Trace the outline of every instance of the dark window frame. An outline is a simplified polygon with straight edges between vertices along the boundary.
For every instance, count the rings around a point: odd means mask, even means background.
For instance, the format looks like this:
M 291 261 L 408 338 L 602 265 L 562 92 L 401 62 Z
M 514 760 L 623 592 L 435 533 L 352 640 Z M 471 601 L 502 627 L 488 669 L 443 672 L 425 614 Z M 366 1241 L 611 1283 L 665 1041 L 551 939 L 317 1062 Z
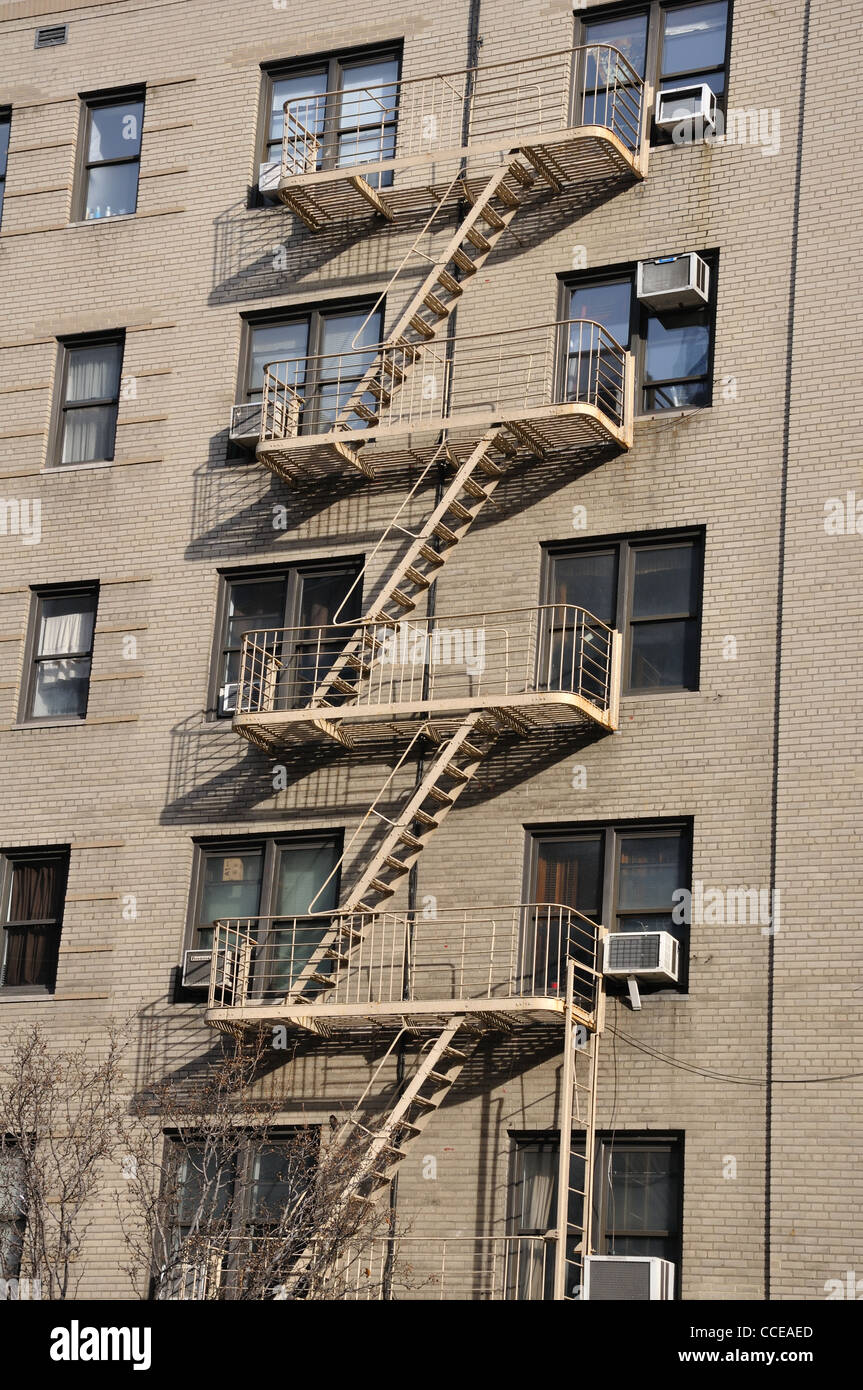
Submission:
M 663 84 L 661 66 L 666 14 L 675 9 L 684 9 L 700 0 L 644 0 L 642 4 L 612 5 L 578 13 L 575 19 L 575 42 L 577 46 L 586 43 L 586 25 L 647 14 L 648 19 L 645 64 L 645 83 L 652 88 L 654 107 L 648 114 L 650 145 L 655 146 L 674 146 L 670 133 L 655 129 L 655 99 Z M 724 92 L 717 99 L 717 107 L 724 115 L 728 108 L 728 96 L 731 67 L 732 36 L 734 27 L 734 0 L 726 0 L 727 9 L 724 62 L 712 68 L 692 69 L 669 75 L 668 84 L 687 86 L 687 78 L 718 72 L 725 73 Z M 714 0 L 702 0 L 706 5 Z
M 6 145 L 0 157 L 0 227 L 2 227 L 2 221 L 5 199 L 5 191 L 7 178 L 9 145 L 11 138 L 12 108 L 0 106 L 0 127 L 6 127 Z
M 707 364 L 703 374 L 647 383 L 645 379 L 648 319 L 664 317 L 638 300 L 636 293 L 637 261 L 593 269 L 586 272 L 569 272 L 559 275 L 560 290 L 558 317 L 562 322 L 570 318 L 569 301 L 572 290 L 622 281 L 629 279 L 631 286 L 629 332 L 629 343 L 620 345 L 632 352 L 635 381 L 635 419 L 668 418 L 678 414 L 711 408 L 713 404 L 719 269 L 720 255 L 716 248 L 702 250 L 688 246 L 687 251 L 694 250 L 709 267 L 709 291 L 705 307 L 709 339 Z M 655 392 L 667 386 L 685 384 L 691 382 L 704 382 L 707 398 L 701 403 L 668 406 L 646 405 L 644 399 L 648 391 Z M 674 311 L 682 317 L 694 310 Z M 663 252 L 662 255 L 686 254 L 686 252 Z
M 252 394 L 251 380 L 253 335 L 255 328 L 278 324 L 306 323 L 308 327 L 306 358 L 311 359 L 319 357 L 323 350 L 326 319 L 349 313 L 370 314 L 374 310 L 378 296 L 364 295 L 358 297 L 336 298 L 332 300 L 321 300 L 296 306 L 277 306 L 262 310 L 253 310 L 241 314 L 241 337 L 235 398 L 235 404 L 252 406 L 261 400 L 261 395 Z M 323 383 L 318 368 L 308 372 L 303 386 L 308 397 L 316 398 Z M 249 461 L 249 453 L 240 446 L 235 446 L 229 450 L 229 461 Z M 382 338 L 386 319 L 386 300 L 381 300 L 377 307 Z
M 19 706 L 18 722 L 35 725 L 64 723 L 76 726 L 86 721 L 92 675 L 92 666 L 100 591 L 99 581 L 94 580 L 55 585 L 41 585 L 31 587 L 31 598 L 24 658 L 24 669 Z M 89 651 L 48 655 L 43 658 L 38 657 L 38 650 L 44 599 L 71 598 L 80 594 L 94 597 L 93 622 L 93 639 Z M 74 715 L 60 715 L 56 714 L 34 715 L 32 711 L 36 688 L 37 667 L 41 660 L 90 659 L 91 669 L 87 684 L 87 702 L 82 713 Z
M 141 83 L 117 88 L 79 94 L 81 117 L 79 125 L 79 147 L 75 182 L 76 192 L 73 202 L 73 221 L 78 222 L 110 222 L 117 218 L 136 216 L 140 192 L 140 169 L 143 146 L 143 127 L 146 108 L 146 84 Z M 141 125 L 137 154 L 101 160 L 89 160 L 89 144 L 93 110 L 122 105 L 132 101 L 141 101 Z M 97 218 L 86 218 L 90 173 L 92 168 L 116 166 L 132 163 L 138 164 L 138 176 L 135 195 L 135 210 L 130 213 L 114 213 Z
M 621 695 L 627 698 L 658 698 L 671 694 L 693 694 L 699 692 L 703 625 L 706 531 L 705 527 L 690 527 L 679 530 L 618 534 L 607 537 L 586 538 L 580 541 L 550 542 L 542 546 L 541 602 L 545 605 L 554 604 L 554 562 L 556 558 L 617 549 L 617 593 L 614 626 L 623 636 L 621 660 L 622 670 Z M 700 601 L 696 613 L 664 615 L 658 618 L 633 618 L 632 613 L 635 570 L 634 554 L 641 549 L 673 548 L 684 542 L 691 542 L 696 552 L 698 568 L 696 586 Z M 682 618 L 695 619 L 697 630 L 693 663 L 695 682 L 692 686 L 670 686 L 633 687 L 630 682 L 633 626 L 643 622 L 671 622 Z
M 183 949 L 210 950 L 210 945 L 201 941 L 199 932 L 207 930 L 207 924 L 200 920 L 207 858 L 260 851 L 262 855 L 262 866 L 258 917 L 272 916 L 278 884 L 277 875 L 281 849 L 331 841 L 335 848 L 338 862 L 344 852 L 344 828 L 323 827 L 288 832 L 199 838 L 193 842 L 193 860 Z M 334 901 L 338 904 L 341 885 L 341 866 L 336 871 L 334 885 Z
M 632 1232 L 637 1236 L 661 1238 L 670 1241 L 667 1256 L 675 1265 L 674 1298 L 679 1301 L 682 1297 L 684 1192 L 686 1171 L 685 1135 L 684 1131 L 611 1131 L 597 1131 L 595 1138 L 593 1176 L 593 1243 L 595 1254 L 607 1254 L 611 1234 L 607 1222 L 608 1185 L 602 1178 L 605 1156 L 613 1150 L 651 1148 L 675 1153 L 677 1172 L 676 1229 L 659 1232 Z M 526 1150 L 541 1146 L 558 1155 L 560 1150 L 560 1129 L 525 1131 L 510 1129 L 508 1135 L 510 1142 L 508 1179 L 507 1230 L 512 1235 L 518 1235 L 518 1203 L 520 1186 L 523 1180 L 523 1155 Z M 582 1143 L 584 1132 L 574 1130 L 572 1146 L 575 1154 Z M 552 1210 L 552 1226 L 556 1210 L 556 1198 Z M 623 1233 L 616 1227 L 616 1234 Z
M 0 1263 L 0 1278 L 8 1280 L 20 1278 L 21 1264 L 27 1225 L 26 1164 L 26 1158 L 22 1159 L 25 1172 L 24 1190 L 22 1193 L 24 1210 L 16 1215 L 11 1208 L 5 1212 L 0 1208 L 0 1228 L 7 1228 L 11 1237 L 9 1244 L 14 1251 L 17 1245 L 17 1258 L 12 1265 L 5 1267 Z M 0 1133 L 0 1168 L 4 1161 L 4 1157 L 10 1154 L 14 1156 L 21 1153 L 20 1140 L 14 1135 Z M 0 1176 L 0 1192 L 3 1187 L 3 1178 Z M 2 1242 L 0 1242 L 0 1251 L 2 1251 Z
M 49 468 L 66 469 L 94 467 L 113 462 L 116 456 L 116 444 L 117 426 L 122 388 L 126 333 L 124 327 L 103 332 L 62 337 L 57 340 L 59 360 L 56 376 L 58 388 L 55 394 L 55 405 L 48 462 Z M 66 401 L 71 356 L 72 352 L 89 347 L 99 348 L 105 346 L 120 346 L 120 359 L 117 379 L 116 396 L 71 403 Z M 63 461 L 63 450 L 67 412 L 94 408 L 114 409 L 111 451 L 107 458 L 81 461 Z
M 684 882 L 677 887 L 691 890 L 694 838 L 694 821 L 691 816 L 645 817 L 569 823 L 539 823 L 526 826 L 526 842 L 522 902 L 536 902 L 540 844 L 544 842 L 601 837 L 601 899 L 597 920 L 611 932 L 616 931 L 619 916 L 648 915 L 648 909 L 620 909 L 619 904 L 619 867 L 620 844 L 623 837 L 664 838 L 677 831 L 682 841 L 685 871 Z M 687 994 L 689 981 L 690 923 L 669 927 L 679 944 L 679 971 L 676 985 L 644 980 L 638 984 L 642 995 L 665 992 Z M 611 988 L 617 988 L 616 982 L 608 981 Z
M 5 848 L 0 851 L 0 999 L 45 998 L 53 996 L 55 992 L 70 867 L 70 845 L 46 845 L 27 848 Z M 57 932 L 53 952 L 51 984 L 42 986 L 34 984 L 6 985 L 7 951 L 7 930 L 11 925 L 19 930 L 53 929 Z M 59 866 L 56 889 L 56 912 L 50 917 L 10 923 L 8 919 L 13 877 L 16 867 L 22 864 L 42 864 L 51 862 Z
M 363 555 L 345 555 L 298 560 L 290 564 L 269 564 L 220 570 L 207 699 L 206 718 L 208 722 L 224 722 L 233 719 L 234 711 L 220 712 L 220 694 L 226 653 L 237 649 L 226 642 L 232 584 L 285 578 L 284 628 L 299 626 L 302 594 L 302 582 L 306 574 L 321 575 L 338 571 L 355 571 L 353 583 L 360 579 L 355 591 L 355 601 L 361 609 Z
M 312 76 L 326 71 L 326 92 L 332 95 L 326 109 L 323 134 L 324 152 L 321 169 L 337 168 L 338 140 L 338 100 L 341 93 L 342 76 L 345 69 L 366 62 L 394 60 L 398 66 L 396 85 L 402 80 L 404 40 L 400 39 L 352 48 L 330 50 L 299 58 L 262 63 L 255 182 L 251 192 L 252 205 L 270 206 L 279 202 L 275 197 L 261 192 L 257 180 L 260 165 L 270 160 L 270 145 L 276 143 L 270 139 L 273 82 L 295 77 Z M 392 125 L 397 137 L 398 111 L 393 119 L 385 125 Z
M 223 1159 L 229 1173 L 230 1195 L 227 1200 L 233 1204 L 226 1234 L 228 1258 L 221 1272 L 221 1278 L 229 1291 L 239 1272 L 236 1255 L 232 1255 L 231 1246 L 247 1238 L 265 1235 L 267 1223 L 259 1219 L 254 1202 L 254 1162 L 263 1145 L 287 1145 L 298 1135 L 318 1136 L 318 1164 L 323 1147 L 323 1128 L 321 1124 L 275 1124 L 264 1137 L 260 1133 L 252 1135 L 241 1128 L 238 1132 L 235 1150 Z M 170 1182 L 172 1191 L 181 1199 L 183 1183 L 180 1175 L 181 1167 L 187 1160 L 190 1151 L 205 1140 L 205 1135 L 179 1134 L 175 1129 L 163 1132 L 163 1187 Z M 174 1219 L 175 1230 L 181 1230 L 179 1210 Z

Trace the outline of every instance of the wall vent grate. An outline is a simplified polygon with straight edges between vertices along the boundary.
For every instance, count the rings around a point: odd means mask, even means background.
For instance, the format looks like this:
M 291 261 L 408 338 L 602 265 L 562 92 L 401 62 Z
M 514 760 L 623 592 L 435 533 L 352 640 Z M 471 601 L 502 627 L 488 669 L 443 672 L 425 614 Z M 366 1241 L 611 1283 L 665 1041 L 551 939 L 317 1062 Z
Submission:
M 62 45 L 67 42 L 68 28 L 67 24 L 40 27 L 36 31 L 34 47 L 37 49 L 48 48 Z

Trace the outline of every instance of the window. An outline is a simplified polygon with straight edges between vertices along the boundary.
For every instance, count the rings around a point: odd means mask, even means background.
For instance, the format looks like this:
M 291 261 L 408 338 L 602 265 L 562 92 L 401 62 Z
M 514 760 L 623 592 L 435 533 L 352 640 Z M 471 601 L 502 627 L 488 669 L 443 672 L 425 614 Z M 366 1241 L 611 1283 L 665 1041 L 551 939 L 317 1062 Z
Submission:
M 87 711 L 98 589 L 94 586 L 37 590 L 30 679 L 25 701 L 24 716 L 29 719 L 84 719 Z
M 203 950 L 212 947 L 215 921 L 243 918 L 306 917 L 311 907 L 315 913 L 332 911 L 337 905 L 339 886 L 338 866 L 342 850 L 342 833 L 301 833 L 288 837 L 213 842 L 197 845 L 196 879 L 190 923 L 190 946 Z
M 568 283 L 564 318 L 590 319 L 599 323 L 626 349 L 631 349 L 635 358 L 637 389 L 635 410 L 648 413 L 710 405 L 712 397 L 712 363 L 717 257 L 701 252 L 710 269 L 710 300 L 704 306 L 671 311 L 658 311 L 640 303 L 635 294 L 635 270 L 630 267 L 615 273 L 593 275 Z M 574 329 L 569 363 L 579 361 Z
M 612 1135 L 597 1138 L 593 1185 L 593 1248 L 600 1255 L 659 1256 L 675 1264 L 675 1293 L 679 1298 L 682 1221 L 682 1143 L 679 1137 Z M 541 1239 L 556 1223 L 559 1145 L 558 1134 L 515 1138 L 511 1189 L 510 1228 L 515 1237 L 514 1270 L 510 1277 L 510 1297 L 522 1299 L 552 1298 L 554 1245 Z M 571 1189 L 569 1221 L 579 1227 L 583 1221 L 583 1205 L 578 1193 L 584 1190 L 584 1135 L 573 1136 L 569 1184 Z M 574 1237 L 567 1257 L 577 1271 L 580 1257 Z
M 265 1295 L 260 1283 L 278 1282 L 275 1271 L 285 1268 L 284 1257 L 290 1258 L 291 1220 L 279 1229 L 285 1214 L 299 1213 L 316 1166 L 320 1145 L 320 1130 L 315 1126 L 251 1135 L 238 1129 L 235 1140 L 218 1141 L 170 1136 L 164 1172 L 167 1191 L 163 1194 L 175 1210 L 174 1237 L 177 1265 L 160 1292 L 161 1296 L 204 1297 L 213 1295 L 215 1284 L 235 1293 L 241 1285 Z M 278 1235 L 285 1244 L 277 1254 L 265 1248 L 266 1237 Z M 296 1220 L 300 1249 L 304 1243 L 302 1219 Z
M 0 1135 L 0 1279 L 11 1280 L 19 1277 L 26 1224 L 26 1198 L 24 1186 L 24 1158 L 13 1137 Z
M 673 922 L 674 891 L 691 888 L 691 835 L 689 825 L 677 822 L 639 823 L 535 832 L 531 837 L 529 881 L 533 884 L 530 902 L 566 905 L 613 930 L 629 932 L 667 931 L 685 945 L 685 927 Z M 686 954 L 681 950 L 681 965 Z
M 0 991 L 53 992 L 57 967 L 69 857 L 68 849 L 8 851 L 0 855 L 0 925 L 2 929 L 2 952 L 0 956 Z
M 623 632 L 623 692 L 627 694 L 699 688 L 700 624 L 703 560 L 703 536 L 699 534 L 666 535 L 655 539 L 631 539 L 550 549 L 547 556 L 547 580 L 545 602 L 549 605 L 572 605 L 586 609 L 606 625 Z M 553 660 L 556 664 L 561 644 L 566 644 L 561 667 L 567 670 L 574 633 L 570 608 L 548 608 Z
M 285 123 L 285 103 L 289 103 L 287 141 L 287 170 L 291 173 L 360 165 L 394 158 L 395 149 L 400 55 L 395 49 L 357 55 L 337 55 L 300 66 L 270 68 L 266 73 L 266 136 L 261 158 L 265 163 L 281 162 Z M 386 187 L 392 184 L 392 170 L 365 175 L 373 187 Z
M 9 111 L 0 110 L 0 224 L 2 224 L 2 219 L 9 145 L 11 121 L 11 116 Z
M 84 137 L 84 179 L 82 215 L 86 221 L 136 213 L 137 204 L 144 94 L 140 88 L 122 95 L 116 93 L 85 99 L 86 115 Z
M 598 15 L 582 22 L 581 44 L 609 44 L 620 50 L 640 76 L 657 89 L 706 83 L 716 93 L 719 106 L 724 110 L 730 33 L 728 0 L 700 0 L 696 3 L 664 3 L 655 0 L 620 15 Z M 598 89 L 595 100 L 601 104 L 605 97 L 600 78 L 590 69 L 587 87 Z M 671 135 L 654 130 L 654 141 L 669 142 Z
M 236 709 L 243 634 L 252 631 L 268 631 L 263 643 L 274 650 L 277 645 L 291 684 L 292 695 L 299 699 L 306 693 L 307 682 L 302 679 L 302 642 L 294 653 L 286 652 L 281 629 L 328 626 L 339 613 L 339 621 L 350 621 L 360 615 L 361 591 L 359 583 L 352 589 L 360 572 L 359 560 L 346 560 L 338 563 L 298 565 L 285 569 L 268 568 L 223 575 L 218 632 L 218 647 L 211 705 L 218 717 L 229 717 Z M 317 651 L 312 677 L 321 678 L 337 655 L 335 644 L 331 653 Z
M 124 344 L 122 333 L 61 342 L 61 397 L 58 461 L 63 465 L 113 460 L 115 450 L 115 439 Z
M 265 368 L 269 366 L 273 376 L 279 382 L 296 388 L 304 400 L 299 422 L 302 433 L 316 433 L 328 429 L 372 363 L 374 354 L 362 350 L 380 342 L 382 333 L 383 305 L 374 308 L 373 302 L 336 306 L 289 314 L 280 313 L 250 318 L 246 321 L 247 337 L 244 373 L 245 399 L 256 412 L 260 406 L 263 393 Z M 351 356 L 340 359 L 342 352 Z

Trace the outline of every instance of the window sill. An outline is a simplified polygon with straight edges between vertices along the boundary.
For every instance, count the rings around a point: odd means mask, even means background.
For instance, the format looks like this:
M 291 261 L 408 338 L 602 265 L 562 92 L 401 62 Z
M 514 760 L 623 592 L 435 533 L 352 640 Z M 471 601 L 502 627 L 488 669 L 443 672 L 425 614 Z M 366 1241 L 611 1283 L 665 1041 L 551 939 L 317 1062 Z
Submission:
M 91 461 L 82 463 L 58 464 L 46 467 L 40 470 L 41 475 L 47 475 L 66 472 L 109 468 L 119 465 L 116 459 Z
M 36 719 L 16 722 L 9 726 L 9 731 L 32 730 L 44 728 L 66 728 L 86 725 L 86 718 L 70 717 L 62 719 Z
M 21 989 L 1 987 L 0 992 L 0 1004 L 5 1003 L 22 1002 L 20 1003 L 54 1000 L 54 995 L 53 991 L 34 989 Z
M 636 425 L 659 421 L 679 420 L 710 408 L 710 404 L 705 405 L 685 407 L 649 413 L 635 414 L 633 422 Z
M 116 214 L 109 216 L 98 218 L 89 218 L 73 220 L 66 224 L 67 229 L 117 223 L 136 219 L 137 213 L 130 214 Z
M 690 689 L 668 688 L 626 692 L 621 692 L 621 701 L 633 700 L 679 698 L 697 696 L 703 693 L 700 689 Z

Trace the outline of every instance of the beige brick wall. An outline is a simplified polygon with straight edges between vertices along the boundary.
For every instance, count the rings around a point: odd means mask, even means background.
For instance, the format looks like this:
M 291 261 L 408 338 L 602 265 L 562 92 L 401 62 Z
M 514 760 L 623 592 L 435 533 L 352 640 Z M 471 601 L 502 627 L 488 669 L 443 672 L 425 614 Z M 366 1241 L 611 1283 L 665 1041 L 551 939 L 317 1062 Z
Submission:
M 417 887 L 446 906 L 521 899 L 527 825 L 673 816 L 694 818 L 693 877 L 713 886 L 770 886 L 783 477 L 787 476 L 775 876 L 782 897 L 782 927 L 772 942 L 756 925 L 694 928 L 688 993 L 648 997 L 640 1014 L 611 1003 L 599 1085 L 599 1126 L 685 1134 L 683 1296 L 758 1299 L 764 1292 L 768 1033 L 771 1000 L 774 1084 L 769 1100 L 772 1294 L 810 1300 L 863 1257 L 855 1156 L 860 1147 L 859 1080 L 820 1081 L 858 1070 L 856 747 L 861 536 L 826 537 L 823 502 L 862 485 L 854 429 L 862 411 L 854 318 L 856 139 L 847 9 L 834 0 L 812 7 L 802 162 L 790 415 L 786 387 L 803 44 L 800 0 L 735 0 L 729 104 L 781 110 L 781 151 L 770 158 L 753 146 L 654 150 L 647 181 L 583 215 L 570 196 L 516 222 L 458 308 L 460 332 L 555 318 L 559 280 L 582 245 L 592 268 L 690 248 L 720 252 L 715 379 L 736 378 L 738 398 L 680 418 L 639 421 L 633 451 L 580 478 L 550 464 L 509 476 L 438 582 L 438 612 L 536 602 L 543 542 L 694 525 L 707 528 L 701 673 L 698 692 L 624 699 L 619 732 L 583 748 L 563 735 L 532 744 L 523 759 L 496 753 L 421 860 Z M 0 249 L 0 495 L 41 499 L 43 535 L 38 547 L 0 535 L 0 739 L 5 772 L 0 845 L 73 844 L 57 995 L 43 1002 L 0 1001 L 0 1030 L 38 1018 L 60 1044 L 134 1012 L 129 1086 L 207 1051 L 201 1006 L 170 1004 L 170 980 L 181 954 L 195 836 L 357 824 L 387 772 L 368 755 L 291 756 L 289 791 L 273 794 L 271 761 L 204 717 L 219 568 L 370 551 L 403 497 L 404 478 L 343 489 L 290 491 L 261 467 L 223 468 L 225 429 L 237 382 L 241 312 L 382 290 L 410 244 L 410 231 L 364 227 L 309 233 L 282 209 L 249 209 L 262 62 L 405 36 L 405 76 L 462 67 L 467 53 L 467 3 L 420 7 L 391 0 L 380 18 L 339 0 L 300 13 L 251 0 L 143 12 L 68 5 L 69 44 L 35 53 L 36 5 L 0 4 L 12 137 Z M 484 1042 L 467 1076 L 401 1167 L 399 1202 L 421 1233 L 503 1233 L 511 1131 L 555 1128 L 560 1077 L 559 1036 L 538 1034 Z M 15 729 L 31 585 L 87 579 L 101 582 L 90 711 L 82 727 Z M 125 373 L 137 377 L 137 398 L 122 402 L 113 467 L 45 472 L 58 334 L 126 327 Z M 81 91 L 146 82 L 139 209 L 135 218 L 69 225 Z M 279 1075 L 287 1118 L 326 1116 L 364 1088 L 384 1042 L 354 1051 L 309 1041 Z M 570 5 L 485 0 L 480 11 L 484 62 L 571 43 Z M 82 1293 L 124 1295 L 113 1202 L 107 1197 L 93 1232 Z M 394 552 L 385 546 L 365 580 L 368 597 Z M 424 1154 L 438 1157 L 437 1183 L 422 1180 Z M 587 507 L 587 532 L 572 532 L 573 505 Z M 122 634 L 134 632 L 140 656 L 123 660 Z M 391 319 L 408 293 L 401 280 L 387 301 Z M 587 788 L 572 789 L 572 763 L 587 766 Z M 272 527 L 276 504 L 288 506 L 290 529 Z M 136 895 L 137 920 L 123 920 L 124 894 Z M 737 636 L 737 660 L 722 658 L 726 636 Z M 723 1178 L 724 1156 L 737 1157 L 737 1179 Z

